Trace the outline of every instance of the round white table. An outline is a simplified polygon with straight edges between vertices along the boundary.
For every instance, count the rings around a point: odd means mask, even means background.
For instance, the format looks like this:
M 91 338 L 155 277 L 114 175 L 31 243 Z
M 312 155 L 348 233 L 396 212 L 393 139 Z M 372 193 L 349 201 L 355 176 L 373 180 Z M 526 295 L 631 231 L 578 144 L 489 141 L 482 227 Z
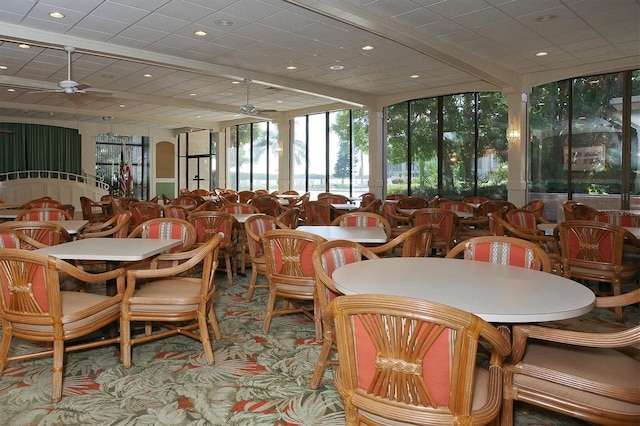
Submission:
M 436 258 L 406 258 L 396 257 L 355 262 L 339 268 L 332 275 L 335 287 L 345 294 L 381 294 L 396 295 L 428 300 L 452 306 L 471 312 L 489 322 L 506 323 L 524 323 L 559 320 L 580 316 L 592 310 L 595 304 L 595 294 L 580 283 L 553 274 L 513 266 L 493 264 L 486 262 Z

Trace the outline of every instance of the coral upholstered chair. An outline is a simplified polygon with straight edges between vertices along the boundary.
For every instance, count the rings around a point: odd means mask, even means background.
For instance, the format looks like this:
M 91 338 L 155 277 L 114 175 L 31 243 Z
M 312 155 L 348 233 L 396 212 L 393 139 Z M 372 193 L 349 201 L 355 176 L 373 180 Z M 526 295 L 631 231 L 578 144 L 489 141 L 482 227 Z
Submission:
M 252 272 L 246 297 L 246 301 L 250 302 L 256 288 L 269 288 L 268 284 L 257 284 L 258 275 L 263 275 L 265 278 L 267 274 L 263 246 L 261 237 L 266 232 L 272 230 L 281 228 L 285 229 L 287 226 L 272 216 L 266 215 L 258 215 L 247 218 L 244 224 L 246 239 L 249 250 Z
M 529 269 L 541 270 L 545 272 L 551 272 L 551 263 L 546 253 L 541 247 L 534 243 L 519 238 L 500 236 L 481 236 L 468 239 L 458 244 L 447 254 L 446 258 L 456 258 L 463 254 L 465 260 L 472 260 L 523 267 Z
M 197 244 L 204 244 L 219 233 L 224 234 L 217 254 L 224 259 L 224 268 L 226 272 L 229 286 L 233 284 L 233 276 L 234 270 L 232 261 L 237 254 L 238 247 L 237 242 L 237 233 L 236 229 L 238 225 L 237 221 L 231 214 L 221 211 L 201 211 L 189 215 L 187 220 L 195 226 Z
M 388 295 L 348 295 L 335 298 L 330 305 L 335 328 L 339 359 L 339 366 L 334 377 L 335 386 L 343 398 L 347 425 L 371 424 L 400 425 L 484 425 L 494 420 L 500 412 L 502 393 L 502 365 L 504 357 L 510 353 L 509 343 L 495 327 L 469 312 L 429 301 Z M 487 368 L 475 364 L 480 340 L 492 347 L 492 354 Z
M 16 216 L 16 221 L 52 221 L 71 220 L 74 218 L 65 211 L 61 209 L 55 208 L 49 208 L 44 207 L 40 208 L 35 208 L 24 210 Z
M 315 274 L 312 262 L 312 253 L 316 246 L 326 240 L 318 235 L 302 231 L 286 229 L 277 229 L 265 232 L 262 236 L 263 246 L 265 256 L 267 277 L 269 284 L 269 298 L 263 325 L 263 332 L 268 333 L 273 315 L 281 315 L 293 313 L 302 313 L 314 321 L 316 340 L 322 341 L 322 332 L 320 310 L 316 299 Z M 285 302 L 281 310 L 275 310 L 276 298 L 282 298 Z
M 63 391 L 64 359 L 66 352 L 117 343 L 119 337 L 67 345 L 66 342 L 98 332 L 103 327 L 120 319 L 120 305 L 124 288 L 124 268 L 98 274 L 89 274 L 64 261 L 48 255 L 28 250 L 5 248 L 0 251 L 0 316 L 2 320 L 2 344 L 0 348 L 0 373 L 9 361 L 27 360 L 37 357 L 52 356 L 52 401 L 56 402 L 61 399 Z M 109 279 L 117 279 L 117 295 L 109 296 L 88 292 L 64 291 L 60 290 L 60 278 L 62 274 L 70 276 L 84 284 L 104 282 Z M 10 354 L 10 348 L 13 336 L 42 344 L 42 351 L 28 354 Z
M 164 254 L 159 256 L 161 262 L 176 265 L 167 268 L 127 270 L 127 281 L 122 303 L 121 327 L 121 355 L 124 368 L 131 367 L 131 349 L 132 345 L 150 340 L 177 334 L 182 334 L 200 341 L 203 347 L 206 363 L 212 366 L 214 359 L 209 330 L 209 324 L 217 340 L 221 340 L 221 334 L 213 307 L 212 299 L 215 292 L 214 277 L 218 254 L 217 252 L 222 236 L 218 234 L 205 243 L 192 250 L 176 253 Z M 144 336 L 131 337 L 131 322 L 146 322 Z M 201 263 L 202 271 L 200 278 L 184 276 Z M 151 322 L 161 322 L 164 326 L 154 334 L 153 328 L 147 325 Z
M 512 358 L 504 365 L 504 389 L 502 413 L 502 426 L 513 426 L 513 401 L 520 401 L 585 421 L 603 425 L 620 425 L 637 426 L 640 422 L 640 362 L 637 356 L 637 346 L 640 342 L 640 325 L 603 332 L 582 332 L 528 324 L 514 327 L 512 332 L 513 348 Z M 640 302 L 640 288 L 622 295 L 596 298 L 596 308 L 622 307 Z
M 587 220 L 573 220 L 559 223 L 555 228 L 554 233 L 560 242 L 563 275 L 568 278 L 610 283 L 615 296 L 622 293 L 622 285 L 635 283 L 638 279 L 640 272 L 640 266 L 637 259 L 624 259 L 625 228 L 616 225 Z M 622 307 L 616 307 L 615 312 L 617 320 L 622 320 Z
M 382 227 L 384 230 L 388 240 L 391 235 L 391 225 L 384 217 L 376 213 L 370 212 L 353 212 L 349 213 L 345 213 L 332 220 L 331 225 L 350 227 Z
M 364 260 L 378 258 L 374 253 L 367 248 L 357 243 L 346 240 L 332 240 L 320 244 L 314 251 L 312 257 L 313 265 L 316 276 L 316 290 L 318 303 L 322 314 L 323 332 L 323 344 L 310 385 L 311 389 L 317 389 L 328 364 L 337 364 L 328 359 L 335 344 L 335 334 L 333 323 L 328 315 L 329 311 L 329 303 L 336 297 L 343 294 L 335 288 L 331 276 L 336 269 L 347 264 Z

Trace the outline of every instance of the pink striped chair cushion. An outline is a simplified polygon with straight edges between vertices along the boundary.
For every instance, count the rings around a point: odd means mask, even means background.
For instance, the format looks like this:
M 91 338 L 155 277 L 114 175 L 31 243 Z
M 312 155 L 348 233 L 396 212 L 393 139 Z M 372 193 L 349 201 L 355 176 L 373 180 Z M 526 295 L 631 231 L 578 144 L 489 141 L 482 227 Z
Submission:
M 534 252 L 528 248 L 523 247 L 504 242 L 481 242 L 473 243 L 469 242 L 465 252 L 465 259 L 488 262 L 491 263 L 509 265 L 522 267 L 530 269 L 540 269 L 541 266 L 539 261 L 535 256 Z

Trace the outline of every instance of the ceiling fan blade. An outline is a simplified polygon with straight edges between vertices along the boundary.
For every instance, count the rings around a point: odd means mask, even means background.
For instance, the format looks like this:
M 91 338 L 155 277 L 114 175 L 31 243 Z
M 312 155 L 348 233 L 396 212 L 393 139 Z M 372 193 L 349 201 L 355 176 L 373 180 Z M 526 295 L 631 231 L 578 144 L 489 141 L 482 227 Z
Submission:
M 91 89 L 93 86 L 89 84 L 83 83 L 81 84 L 77 84 L 79 85 L 75 86 L 77 91 L 83 91 L 87 89 Z

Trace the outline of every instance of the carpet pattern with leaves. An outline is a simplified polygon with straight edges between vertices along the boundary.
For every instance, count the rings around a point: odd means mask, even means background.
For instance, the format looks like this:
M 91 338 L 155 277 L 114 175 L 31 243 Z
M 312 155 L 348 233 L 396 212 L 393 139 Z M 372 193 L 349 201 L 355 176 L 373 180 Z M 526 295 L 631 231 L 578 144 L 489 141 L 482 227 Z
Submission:
M 333 368 L 328 368 L 321 386 L 316 390 L 309 389 L 309 383 L 321 346 L 314 341 L 314 324 L 301 314 L 274 318 L 269 333 L 262 333 L 262 324 L 267 298 L 266 289 L 258 289 L 251 303 L 244 302 L 248 278 L 235 275 L 233 286 L 227 288 L 225 276 L 217 275 L 219 287 L 214 304 L 223 335 L 222 341 L 214 341 L 215 366 L 206 365 L 200 343 L 184 336 L 176 336 L 133 346 L 131 369 L 121 367 L 118 346 L 110 346 L 66 354 L 62 401 L 51 404 L 51 358 L 9 363 L 4 369 L 0 382 L 0 422 L 4 425 L 141 425 L 313 425 L 318 426 L 345 425 L 342 401 L 332 382 Z M 587 423 L 533 408 L 517 405 L 515 420 L 517 426 L 587 425 Z M 612 328 L 620 327 L 606 311 L 605 316 L 590 314 L 564 326 L 590 328 L 597 324 L 611 324 Z M 11 351 L 28 351 L 32 344 L 14 338 Z

